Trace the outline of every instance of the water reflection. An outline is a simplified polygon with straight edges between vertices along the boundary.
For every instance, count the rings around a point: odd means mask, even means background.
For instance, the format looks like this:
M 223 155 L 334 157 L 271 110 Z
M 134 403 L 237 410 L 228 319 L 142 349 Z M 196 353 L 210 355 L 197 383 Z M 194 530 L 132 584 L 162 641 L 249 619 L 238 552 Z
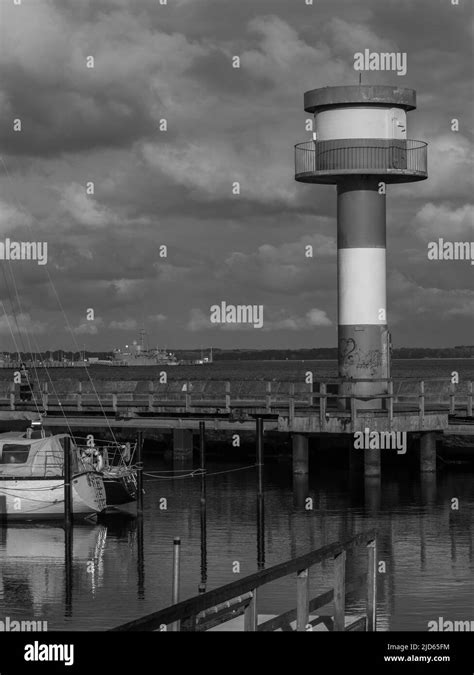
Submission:
M 346 471 L 314 471 L 308 476 L 292 477 L 291 467 L 267 463 L 260 478 L 256 467 L 242 471 L 220 473 L 236 466 L 206 461 L 207 474 L 187 479 L 156 479 L 145 482 L 144 512 L 142 518 L 115 518 L 91 525 L 75 525 L 70 536 L 59 525 L 11 525 L 0 527 L 0 615 L 16 618 L 48 620 L 49 629 L 105 629 L 171 604 L 172 538 L 180 535 L 182 543 L 181 598 L 236 580 L 233 563 L 239 562 L 241 576 L 370 528 L 378 528 L 378 561 L 384 563 L 386 569 L 378 574 L 378 630 L 427 630 L 427 622 L 440 616 L 463 620 L 471 619 L 474 602 L 473 524 L 472 472 L 441 473 L 437 476 L 409 473 L 376 479 Z M 287 579 L 262 589 L 259 599 L 261 613 L 273 614 L 295 606 L 294 579 Z M 332 585 L 332 562 L 327 561 L 313 570 L 309 586 L 314 597 Z M 366 553 L 364 549 L 348 557 L 348 579 L 365 572 Z M 355 614 L 364 607 L 364 597 L 348 596 L 348 611 Z M 148 469 L 158 472 L 168 467 L 161 460 L 146 458 Z M 453 497 L 459 499 L 460 510 L 451 509 Z M 168 508 L 160 508 L 165 498 Z

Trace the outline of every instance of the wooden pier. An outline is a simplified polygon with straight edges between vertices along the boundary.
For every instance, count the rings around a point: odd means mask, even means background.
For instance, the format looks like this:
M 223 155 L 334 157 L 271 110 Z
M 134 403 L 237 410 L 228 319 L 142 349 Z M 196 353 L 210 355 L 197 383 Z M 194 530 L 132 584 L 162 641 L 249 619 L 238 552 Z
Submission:
M 250 631 L 310 631 L 324 628 L 330 631 L 376 631 L 377 557 L 376 530 L 370 530 L 359 534 L 346 541 L 334 543 L 252 574 L 236 581 L 177 603 L 173 605 L 116 627 L 112 631 L 164 631 L 172 629 L 203 632 L 221 627 L 222 631 L 228 629 Z M 259 590 L 265 585 L 291 575 L 295 577 L 296 607 L 260 622 L 258 602 Z M 310 599 L 310 580 L 311 568 L 327 560 L 333 561 L 334 587 Z M 361 547 L 367 547 L 366 572 L 353 579 L 346 579 L 346 562 L 348 552 Z M 362 588 L 365 596 L 365 614 L 349 618 L 346 613 L 346 595 L 360 593 Z M 331 614 L 314 614 L 329 605 L 334 609 Z M 244 621 L 235 621 L 242 616 Z
M 404 379 L 370 380 L 379 383 L 383 394 L 367 397 L 356 394 L 358 381 L 331 378 L 309 384 L 299 381 L 262 381 L 170 380 L 166 384 L 145 380 L 96 380 L 70 379 L 44 382 L 32 390 L 30 400 L 26 400 L 18 385 L 0 382 L 0 410 L 39 412 L 44 414 L 44 425 L 52 430 L 62 428 L 89 430 L 107 429 L 138 430 L 159 430 L 173 432 L 175 446 L 192 454 L 192 433 L 198 430 L 201 422 L 205 421 L 207 431 L 255 431 L 255 419 L 261 419 L 263 432 L 278 432 L 292 436 L 294 453 L 299 453 L 298 466 L 308 465 L 308 437 L 348 436 L 367 431 L 392 434 L 402 432 L 420 437 L 421 452 L 420 471 L 436 471 L 436 440 L 444 435 L 474 435 L 473 398 L 473 383 L 469 381 L 456 385 L 448 379 L 433 378 L 425 380 Z M 380 475 L 380 454 L 372 450 L 365 455 L 366 475 Z

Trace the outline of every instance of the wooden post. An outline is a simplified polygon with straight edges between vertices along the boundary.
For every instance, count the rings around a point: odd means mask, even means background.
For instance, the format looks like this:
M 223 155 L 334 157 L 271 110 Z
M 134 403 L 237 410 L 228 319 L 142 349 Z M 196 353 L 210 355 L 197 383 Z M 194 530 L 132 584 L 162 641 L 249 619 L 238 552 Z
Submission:
M 467 409 L 467 415 L 471 417 L 473 416 L 473 382 L 469 380 L 468 384 L 468 388 Z
M 309 618 L 309 573 L 308 569 L 304 569 L 297 572 L 297 614 L 296 629 L 298 632 L 306 630 Z
M 422 425 L 425 413 L 425 385 L 424 381 L 420 381 L 419 407 L 420 426 Z
M 43 408 L 46 412 L 48 409 L 48 383 L 44 381 L 43 385 L 42 402 Z
M 376 540 L 372 540 L 367 544 L 368 556 L 367 585 L 366 613 L 367 615 L 367 631 L 376 631 L 376 608 L 377 570 L 377 553 Z
M 172 604 L 177 604 L 179 600 L 180 566 L 180 546 L 181 542 L 179 537 L 175 537 L 173 544 L 173 566 L 172 589 Z M 170 626 L 170 630 L 175 631 L 180 631 L 180 621 L 175 621 Z
M 148 385 L 148 411 L 153 413 L 154 409 L 154 382 L 149 380 Z
M 72 504 L 71 481 L 71 450 L 70 437 L 65 435 L 64 440 L 64 519 L 65 527 L 68 528 L 71 526 L 72 514 Z
M 345 631 L 345 577 L 346 555 L 346 551 L 344 550 L 334 558 L 334 631 Z
M 225 386 L 225 403 L 226 411 L 229 412 L 231 407 L 231 385 L 230 381 L 226 381 Z
M 185 403 L 185 408 L 186 412 L 189 412 L 191 407 L 191 401 L 190 382 L 188 381 L 186 382 Z
M 143 472 L 142 449 L 142 432 L 138 430 L 137 439 L 137 514 L 142 516 L 143 510 Z
M 112 405 L 114 412 L 117 412 L 117 395 L 116 393 L 112 393 Z
M 290 383 L 289 414 L 289 419 L 290 425 L 292 424 L 294 420 L 295 410 L 295 385 L 292 381 L 292 383 Z
M 267 412 L 271 412 L 271 400 L 272 384 L 269 380 L 266 384 L 266 408 Z
M 78 384 L 77 401 L 77 409 L 78 411 L 82 411 L 82 381 L 79 380 Z
M 327 387 L 326 383 L 320 383 L 320 396 L 319 400 L 320 412 L 320 426 L 322 432 L 326 429 L 326 421 L 327 399 Z
M 450 414 L 455 414 L 455 400 L 456 386 L 455 384 L 451 382 L 450 385 Z
M 394 413 L 394 397 L 393 380 L 388 380 L 388 409 L 389 427 L 390 431 L 392 429 Z
M 13 381 L 10 385 L 10 408 L 11 410 L 15 410 L 15 384 Z
M 257 591 L 255 588 L 252 592 L 252 597 L 248 606 L 246 607 L 244 615 L 244 631 L 250 631 L 254 632 L 257 631 L 258 622 L 257 601 Z

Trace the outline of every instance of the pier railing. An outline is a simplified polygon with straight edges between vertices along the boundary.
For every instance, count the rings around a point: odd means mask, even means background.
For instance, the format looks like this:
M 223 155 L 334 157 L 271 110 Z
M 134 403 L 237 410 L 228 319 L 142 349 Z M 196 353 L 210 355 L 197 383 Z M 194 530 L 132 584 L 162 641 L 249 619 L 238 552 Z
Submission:
M 472 417 L 473 403 L 473 383 L 469 380 L 456 385 L 446 378 L 432 378 L 421 380 L 407 378 L 371 379 L 359 379 L 325 378 L 325 380 L 312 383 L 293 381 L 275 381 L 169 380 L 167 384 L 144 380 L 99 380 L 95 382 L 67 379 L 32 384 L 31 391 L 23 385 L 0 381 L 0 409 L 35 411 L 38 407 L 50 414 L 106 412 L 115 415 L 146 413 L 161 415 L 172 413 L 185 415 L 210 414 L 217 416 L 264 414 L 288 417 L 291 422 L 298 414 L 319 416 L 322 431 L 332 415 L 347 416 L 354 421 L 363 411 L 373 407 L 392 420 L 396 408 L 417 414 L 421 419 L 429 410 L 438 409 L 452 414 L 459 413 Z M 372 388 L 366 395 L 362 394 L 364 382 Z M 377 393 L 371 393 L 375 386 Z
M 376 530 L 369 530 L 343 542 L 337 542 L 252 574 L 242 579 L 225 585 L 116 627 L 112 631 L 147 631 L 168 630 L 169 625 L 178 623 L 181 631 L 204 631 L 235 618 L 244 615 L 243 630 L 248 631 L 265 631 L 286 630 L 309 631 L 322 623 L 330 631 L 376 631 L 377 557 Z M 295 579 L 296 607 L 262 623 L 258 624 L 258 593 L 262 586 L 293 575 Z M 326 560 L 333 560 L 334 587 L 315 597 L 310 599 L 310 569 Z M 350 581 L 346 580 L 346 561 L 348 552 L 362 546 L 367 548 L 367 572 Z M 365 613 L 351 620 L 346 616 L 346 595 L 356 592 L 365 587 Z M 332 603 L 333 615 L 311 616 L 316 611 Z M 296 622 L 294 629 L 291 624 Z

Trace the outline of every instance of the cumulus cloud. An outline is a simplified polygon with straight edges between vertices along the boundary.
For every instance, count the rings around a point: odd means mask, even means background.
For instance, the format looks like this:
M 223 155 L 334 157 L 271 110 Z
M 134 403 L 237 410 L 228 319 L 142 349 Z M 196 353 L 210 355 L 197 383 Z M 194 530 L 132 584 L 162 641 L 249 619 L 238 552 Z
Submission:
M 137 328 L 137 321 L 133 319 L 127 319 L 122 321 L 111 321 L 109 324 L 109 328 L 115 330 L 132 330 Z
M 467 204 L 453 209 L 444 204 L 437 205 L 431 202 L 424 205 L 417 213 L 414 220 L 417 235 L 423 239 L 441 237 L 449 241 L 471 239 L 474 237 L 474 204 Z
M 98 317 L 92 321 L 85 320 L 78 325 L 72 328 L 72 333 L 80 335 L 96 335 L 104 326 L 104 320 L 100 317 Z
M 237 301 L 263 303 L 268 326 L 261 346 L 294 345 L 302 334 L 335 312 L 335 197 L 333 188 L 296 184 L 293 174 L 293 144 L 308 138 L 302 102 L 304 90 L 330 85 L 356 84 L 352 53 L 368 48 L 375 51 L 405 50 L 411 43 L 418 46 L 409 56 L 409 79 L 395 77 L 396 84 L 418 88 L 418 110 L 409 114 L 409 135 L 429 142 L 429 181 L 395 187 L 387 204 L 392 237 L 389 248 L 389 271 L 404 276 L 407 298 L 392 290 L 402 328 L 398 337 L 407 343 L 426 334 L 427 327 L 438 320 L 437 297 L 442 315 L 456 321 L 462 335 L 454 337 L 448 323 L 440 321 L 440 344 L 469 339 L 470 296 L 459 292 L 461 285 L 468 293 L 471 282 L 466 269 L 422 265 L 426 241 L 438 237 L 472 239 L 472 143 L 469 132 L 472 20 L 467 7 L 431 7 L 432 0 L 381 3 L 377 0 L 319 0 L 311 7 L 285 0 L 174 0 L 163 8 L 154 0 L 43 0 L 39 2 L 3 3 L 0 81 L 0 146 L 11 180 L 0 165 L 0 233 L 20 238 L 28 227 L 34 240 L 47 240 L 51 274 L 72 323 L 89 336 L 88 345 L 105 348 L 112 343 L 107 331 L 120 330 L 139 315 L 158 326 L 161 339 L 178 348 L 195 331 L 208 327 L 207 310 L 222 287 Z M 51 333 L 59 340 L 68 340 L 53 294 L 39 279 L 46 271 L 23 264 L 15 278 L 24 307 L 47 311 Z M 92 298 L 105 323 L 94 335 L 82 324 L 85 299 Z M 218 332 L 222 347 L 253 344 L 255 331 L 235 335 L 227 328 Z M 460 133 L 450 132 L 451 118 L 460 114 Z M 380 83 L 380 73 L 364 73 L 365 83 Z M 22 121 L 22 134 L 13 132 L 11 121 L 18 116 Z M 324 344 L 334 344 L 334 333 L 321 330 Z M 85 195 L 85 183 L 94 180 L 96 195 Z M 159 245 L 168 245 L 168 259 L 158 258 Z M 304 257 L 304 245 L 313 245 L 314 258 Z M 232 55 L 241 57 L 241 68 L 232 69 Z M 94 55 L 94 69 L 85 68 L 87 55 Z M 240 182 L 241 195 L 232 195 L 232 183 Z M 167 119 L 167 131 L 159 131 L 161 119 Z M 323 313 L 308 316 L 310 306 Z
M 331 326 L 332 323 L 325 311 L 315 308 L 311 309 L 303 316 L 298 316 L 293 313 L 289 313 L 281 309 L 268 308 L 263 307 L 263 323 L 261 330 L 265 331 L 283 330 L 284 331 L 295 331 L 302 330 L 313 327 L 324 327 Z M 190 313 L 187 329 L 193 332 L 214 329 L 226 331 L 238 331 L 259 330 L 261 328 L 256 328 L 251 321 L 246 323 L 232 323 L 228 322 L 214 323 L 210 321 L 210 312 L 204 313 L 201 309 L 193 308 Z
M 2 309 L 3 313 L 0 317 L 0 334 L 9 336 L 13 335 L 22 337 L 32 335 L 44 334 L 47 328 L 47 324 L 39 320 L 32 318 L 29 313 L 21 313 L 14 315 L 5 313 L 5 311 L 2 302 Z

